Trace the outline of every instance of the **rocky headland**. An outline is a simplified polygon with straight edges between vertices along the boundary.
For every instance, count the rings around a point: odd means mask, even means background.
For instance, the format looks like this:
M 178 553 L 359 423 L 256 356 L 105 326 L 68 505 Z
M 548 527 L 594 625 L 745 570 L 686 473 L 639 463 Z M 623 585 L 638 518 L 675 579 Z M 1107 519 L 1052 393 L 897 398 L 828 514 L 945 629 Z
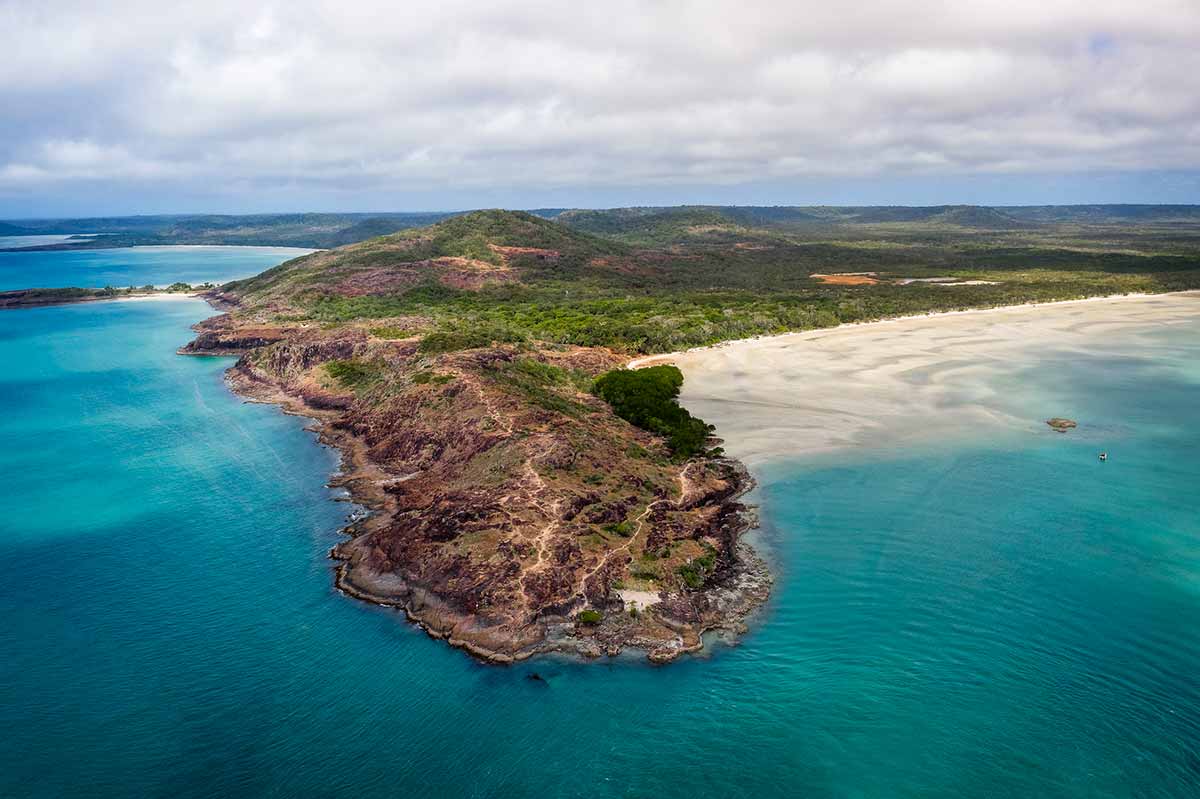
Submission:
M 665 438 L 624 420 L 588 389 L 594 378 L 621 366 L 629 355 L 602 347 L 556 345 L 538 341 L 504 342 L 438 337 L 421 318 L 394 315 L 332 326 L 297 317 L 293 287 L 318 281 L 341 298 L 439 283 L 461 291 L 524 278 L 520 264 L 560 257 L 548 248 L 496 246 L 494 262 L 462 257 L 390 257 L 387 266 L 355 267 L 354 247 L 300 258 L 247 283 L 230 284 L 206 296 L 223 313 L 196 326 L 196 337 L 181 354 L 240 356 L 227 375 L 232 389 L 250 400 L 273 403 L 317 421 L 321 439 L 343 452 L 343 471 L 334 480 L 370 513 L 344 530 L 348 538 L 333 548 L 337 587 L 355 598 L 398 608 L 430 634 L 490 662 L 509 662 L 552 650 L 596 657 L 636 647 L 658 663 L 700 649 L 706 630 L 741 631 L 745 617 L 767 598 L 772 580 L 764 563 L 740 538 L 755 520 L 740 498 L 754 485 L 745 468 L 711 448 L 689 458 L 674 456 Z

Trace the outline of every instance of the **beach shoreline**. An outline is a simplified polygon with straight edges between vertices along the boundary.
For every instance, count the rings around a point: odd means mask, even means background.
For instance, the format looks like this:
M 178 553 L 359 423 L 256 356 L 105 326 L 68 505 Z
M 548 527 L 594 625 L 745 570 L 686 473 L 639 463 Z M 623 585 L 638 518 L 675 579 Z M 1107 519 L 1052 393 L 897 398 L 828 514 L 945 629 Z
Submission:
M 152 292 L 134 292 L 115 295 L 91 294 L 82 294 L 75 296 L 59 294 L 43 294 L 44 291 L 54 292 L 59 290 L 26 289 L 22 290 L 0 291 L 0 311 L 45 307 L 113 302 L 174 301 L 192 299 L 202 299 L 202 291 L 174 292 L 164 290 Z
M 1023 365 L 1065 353 L 1105 352 L 1114 346 L 1110 333 L 1124 331 L 1133 335 L 1200 318 L 1200 291 L 1139 295 L 1123 295 L 909 316 L 742 340 L 631 361 L 632 368 L 670 362 L 685 374 L 680 402 L 694 414 L 715 425 L 729 455 L 753 469 L 767 462 L 867 447 L 882 451 L 932 439 L 965 436 L 984 428 L 1042 433 L 1047 418 L 1071 414 L 1071 409 L 1057 408 L 1052 398 L 1015 397 L 996 388 L 996 375 L 1017 377 Z
M 720 349 L 752 342 L 784 340 L 828 332 L 921 320 L 1022 310 L 1060 307 L 1099 302 L 1146 299 L 1154 297 L 1200 295 L 1200 290 L 1154 293 L 1140 292 L 1094 296 L 1065 300 L 1034 302 L 902 315 L 839 324 L 831 327 L 817 328 L 728 340 L 672 352 L 647 355 L 632 359 L 626 364 L 626 368 L 635 369 L 667 363 L 684 355 L 716 349 Z

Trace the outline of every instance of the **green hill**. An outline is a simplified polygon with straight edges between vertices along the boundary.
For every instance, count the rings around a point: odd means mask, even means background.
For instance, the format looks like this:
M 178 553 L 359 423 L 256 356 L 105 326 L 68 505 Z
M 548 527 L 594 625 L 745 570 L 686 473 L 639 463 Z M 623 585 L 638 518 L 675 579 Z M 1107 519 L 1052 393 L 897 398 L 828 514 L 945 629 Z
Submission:
M 743 224 L 724 208 L 700 207 L 563 212 L 555 221 L 522 211 L 478 211 L 297 259 L 222 290 L 264 321 L 380 329 L 392 337 L 435 336 L 439 346 L 476 346 L 479 341 L 538 342 L 555 345 L 603 346 L 629 352 L 666 351 L 729 339 L 902 314 L 1136 291 L 1155 291 L 1200 286 L 1198 247 L 1176 236 L 1132 232 L 1114 245 L 1109 230 L 1094 238 L 1069 237 L 1057 228 L 1013 223 L 1006 213 L 966 206 L 942 206 L 923 209 L 816 209 L 800 212 L 755 209 L 742 216 L 762 220 L 762 227 Z M 843 273 L 867 273 L 854 281 L 828 279 Z M 854 224 L 856 215 L 873 221 Z

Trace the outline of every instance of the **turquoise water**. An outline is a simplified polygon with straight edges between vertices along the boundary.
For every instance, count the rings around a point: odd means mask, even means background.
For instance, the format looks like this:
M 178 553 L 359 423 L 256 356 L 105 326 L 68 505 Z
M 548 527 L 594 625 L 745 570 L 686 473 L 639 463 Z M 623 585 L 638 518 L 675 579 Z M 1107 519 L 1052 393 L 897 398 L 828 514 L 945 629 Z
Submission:
M 38 308 L 0 313 L 0 727 L 0 796 L 438 796 L 1193 797 L 1200 782 L 1200 457 L 1200 326 L 1155 338 L 1154 358 L 1049 359 L 1021 377 L 1034 391 L 1055 391 L 1095 427 L 1077 435 L 1015 435 L 887 457 L 837 457 L 771 466 L 763 475 L 761 543 L 778 571 L 777 591 L 742 643 L 660 668 L 632 658 L 586 664 L 546 659 L 505 668 L 483 666 L 404 624 L 395 613 L 337 595 L 326 555 L 348 510 L 324 484 L 336 461 L 295 418 L 233 398 L 220 381 L 228 360 L 174 356 L 208 308 L 196 300 Z
M 31 288 L 85 287 L 163 285 L 181 281 L 196 284 L 208 281 L 219 283 L 254 275 L 285 260 L 311 252 L 306 249 L 275 247 L 175 246 L 153 246 L 128 248 L 67 251 L 0 252 L 0 290 Z M 0 238 L 0 247 L 5 246 L 4 239 Z

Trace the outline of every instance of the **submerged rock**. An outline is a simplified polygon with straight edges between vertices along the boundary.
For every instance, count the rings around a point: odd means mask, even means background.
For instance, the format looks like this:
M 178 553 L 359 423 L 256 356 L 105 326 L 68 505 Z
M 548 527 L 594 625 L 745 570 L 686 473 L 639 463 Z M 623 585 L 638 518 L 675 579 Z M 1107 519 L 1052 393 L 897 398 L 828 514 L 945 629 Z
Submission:
M 1070 419 L 1059 417 L 1055 417 L 1045 421 L 1049 426 L 1057 432 L 1064 433 L 1068 430 L 1077 427 L 1077 422 Z

